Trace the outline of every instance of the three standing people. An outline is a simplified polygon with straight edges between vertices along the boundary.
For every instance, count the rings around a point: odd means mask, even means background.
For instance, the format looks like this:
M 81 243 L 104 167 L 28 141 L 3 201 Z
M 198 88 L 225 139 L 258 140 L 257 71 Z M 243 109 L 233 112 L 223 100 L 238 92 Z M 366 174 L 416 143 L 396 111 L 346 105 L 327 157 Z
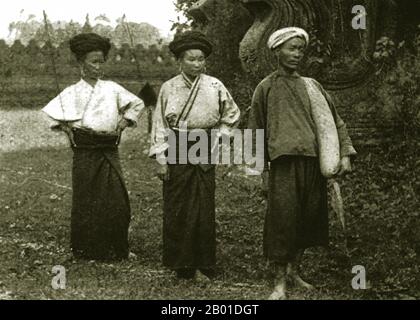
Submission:
M 340 175 L 351 171 L 350 157 L 356 154 L 344 123 L 339 116 L 331 99 L 319 83 L 312 79 L 301 77 L 296 71 L 309 41 L 308 34 L 301 28 L 286 28 L 277 31 L 270 37 L 268 45 L 278 59 L 278 69 L 259 84 L 254 93 L 248 128 L 265 130 L 265 170 L 263 176 L 268 188 L 268 206 L 264 230 L 264 254 L 276 267 L 277 277 L 272 299 L 283 299 L 287 297 L 287 279 L 291 278 L 294 282 L 307 288 L 312 287 L 301 279 L 298 272 L 298 265 L 305 249 L 312 246 L 328 246 L 328 216 L 326 180 L 321 174 L 315 124 L 311 115 L 311 104 L 316 103 L 327 103 L 336 123 L 341 149 Z M 154 115 L 151 142 L 150 155 L 160 162 L 158 175 L 163 181 L 163 263 L 183 278 L 212 277 L 216 261 L 215 204 L 215 165 L 194 163 L 179 161 L 186 156 L 178 153 L 181 134 L 186 131 L 219 129 L 227 134 L 239 123 L 240 111 L 232 97 L 221 81 L 204 73 L 206 58 L 212 53 L 212 45 L 202 33 L 190 31 L 176 36 L 169 47 L 178 60 L 181 73 L 162 85 Z M 118 144 L 121 133 L 126 127 L 135 125 L 145 106 L 141 100 L 114 82 L 101 80 L 102 72 L 110 47 L 109 41 L 95 34 L 81 34 L 70 40 L 70 47 L 79 62 L 82 78 L 78 83 L 67 88 L 43 109 L 51 122 L 51 128 L 65 131 L 71 139 L 73 152 L 73 200 L 71 226 L 71 245 L 75 257 L 104 260 L 128 258 L 128 227 L 130 219 L 130 207 L 118 155 Z M 171 145 L 166 138 L 169 129 L 179 138 Z M 173 147 L 177 154 L 175 163 L 166 163 Z M 308 94 L 308 85 L 316 88 L 315 97 Z
M 157 158 L 160 162 L 159 175 L 163 182 L 164 217 L 163 222 L 163 264 L 176 272 L 179 278 L 198 278 L 205 279 L 214 275 L 216 259 L 215 206 L 215 165 L 211 164 L 209 159 L 208 164 L 197 164 L 180 160 L 188 158 L 186 154 L 178 154 L 175 163 L 166 163 L 167 157 L 171 152 L 170 148 L 175 148 L 175 152 L 182 151 L 182 133 L 190 133 L 196 130 L 206 130 L 209 134 L 206 145 L 208 145 L 208 156 L 211 157 L 210 130 L 218 129 L 226 134 L 239 123 L 240 111 L 230 94 L 221 81 L 204 73 L 206 60 L 212 51 L 212 45 L 203 34 L 195 31 L 188 31 L 175 37 L 169 47 L 180 64 L 180 74 L 164 83 L 161 88 L 154 116 L 151 143 L 150 156 Z M 171 145 L 164 139 L 168 129 L 177 136 L 176 142 Z M 192 143 L 188 143 L 188 150 Z
M 303 57 L 310 38 L 306 31 L 299 28 L 292 27 L 278 30 L 269 37 L 268 45 L 278 60 L 278 69 L 263 80 L 257 87 L 254 93 L 248 127 L 252 129 L 265 129 L 265 170 L 263 174 L 263 180 L 268 190 L 268 205 L 264 229 L 264 255 L 275 267 L 277 275 L 275 289 L 270 299 L 286 299 L 288 280 L 292 280 L 295 284 L 308 288 L 313 287 L 300 278 L 298 267 L 305 249 L 314 246 L 328 246 L 328 223 L 327 180 L 321 174 L 319 159 L 319 146 L 317 140 L 317 129 L 311 113 L 311 108 L 314 103 L 327 103 L 334 118 L 339 138 L 341 159 L 339 175 L 351 171 L 350 157 L 356 154 L 344 123 L 338 114 L 330 97 L 315 79 L 301 77 L 296 71 Z M 316 91 L 311 94 L 307 93 L 309 85 Z
M 73 156 L 72 181 L 73 190 L 71 220 L 71 246 L 73 254 L 76 258 L 103 260 L 118 260 L 125 259 L 129 256 L 128 241 L 128 231 L 130 219 L 130 205 L 119 159 L 118 146 L 122 131 L 127 127 L 134 127 L 144 108 L 144 102 L 115 82 L 102 80 L 103 70 L 111 45 L 109 40 L 93 33 L 78 34 L 70 40 L 70 48 L 80 65 L 81 80 L 65 89 L 42 110 L 47 114 L 51 129 L 66 131 L 72 144 Z

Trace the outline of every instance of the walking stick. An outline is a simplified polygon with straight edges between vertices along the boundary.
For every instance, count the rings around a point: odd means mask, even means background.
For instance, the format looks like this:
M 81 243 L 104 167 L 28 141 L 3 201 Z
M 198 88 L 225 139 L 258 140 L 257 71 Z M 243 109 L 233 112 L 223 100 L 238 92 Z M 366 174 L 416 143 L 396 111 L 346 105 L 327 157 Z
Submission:
M 56 65 L 54 54 L 50 48 L 51 64 L 52 62 L 52 64 L 55 82 L 56 88 L 58 95 L 63 116 L 63 120 L 65 117 L 65 112 L 62 101 L 57 70 Z M 65 132 L 69 139 L 71 146 L 74 147 L 76 146 L 71 128 L 68 122 L 64 120 L 63 123 L 62 128 L 64 132 Z M 47 16 L 45 10 L 43 11 L 44 21 L 44 26 L 48 41 L 52 48 L 52 42 L 48 27 L 48 21 Z

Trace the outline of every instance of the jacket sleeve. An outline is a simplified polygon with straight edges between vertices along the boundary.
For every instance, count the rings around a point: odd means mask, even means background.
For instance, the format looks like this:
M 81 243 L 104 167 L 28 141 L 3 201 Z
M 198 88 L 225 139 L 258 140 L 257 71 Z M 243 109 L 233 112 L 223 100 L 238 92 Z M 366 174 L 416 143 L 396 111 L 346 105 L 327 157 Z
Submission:
M 143 101 L 138 97 L 121 86 L 117 84 L 118 101 L 118 105 L 119 109 L 122 114 L 123 118 L 129 121 L 131 127 L 136 127 L 139 119 L 142 114 L 145 110 L 145 106 Z
M 151 135 L 151 144 L 149 153 L 149 157 L 155 158 L 159 160 L 162 160 L 166 158 L 165 151 L 169 148 L 169 144 L 166 140 L 166 130 L 169 129 L 169 125 L 165 117 L 166 101 L 166 92 L 165 85 L 163 85 L 159 93 L 157 103 L 154 111 Z
M 358 155 L 354 147 L 351 139 L 348 133 L 347 126 L 338 113 L 332 98 L 319 83 L 315 81 L 316 84 L 319 88 L 325 97 L 328 103 L 336 124 L 340 145 L 340 151 L 341 157 L 349 156 L 353 156 Z
M 222 83 L 219 90 L 220 117 L 219 126 L 220 131 L 230 135 L 231 129 L 237 127 L 239 123 L 241 114 L 240 110 L 230 93 Z
M 267 104 L 265 90 L 261 84 L 257 86 L 254 92 L 252 100 L 248 118 L 248 128 L 255 131 L 259 129 L 264 130 L 264 170 L 268 170 L 269 168 L 268 144 L 267 141 Z M 256 143 L 255 138 L 256 134 L 254 131 L 253 135 L 254 136 L 253 143 L 253 150 L 256 150 Z

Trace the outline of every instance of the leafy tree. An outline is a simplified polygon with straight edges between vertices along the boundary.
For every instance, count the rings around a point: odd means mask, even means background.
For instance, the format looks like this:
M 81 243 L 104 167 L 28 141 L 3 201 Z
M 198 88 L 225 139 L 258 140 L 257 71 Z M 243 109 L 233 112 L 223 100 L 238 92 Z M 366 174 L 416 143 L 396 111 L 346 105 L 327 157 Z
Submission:
M 176 10 L 179 14 L 177 18 L 177 21 L 173 21 L 173 25 L 171 30 L 176 30 L 176 32 L 180 32 L 191 29 L 192 27 L 196 27 L 193 18 L 189 13 L 189 9 L 199 0 L 177 0 L 174 4 L 176 8 Z M 182 21 L 180 16 L 182 15 L 187 19 L 186 21 Z
M 129 44 L 131 47 L 133 41 L 133 48 L 138 44 L 142 44 L 144 47 L 148 47 L 159 42 L 161 38 L 160 35 L 159 30 L 155 27 L 147 23 L 141 23 L 129 22 L 125 21 L 125 16 L 117 20 L 118 24 L 112 34 L 111 41 L 118 47 L 125 43 Z
M 82 32 L 94 32 L 110 39 L 118 48 L 124 43 L 131 44 L 131 39 L 127 30 L 128 28 L 132 36 L 133 48 L 138 44 L 142 44 L 145 48 L 155 44 L 160 47 L 165 44 L 157 28 L 147 23 L 126 22 L 124 17 L 117 19 L 117 25 L 114 29 L 111 25 L 110 20 L 106 15 L 99 15 L 94 19 L 95 25 L 92 25 L 88 14 L 87 13 L 85 22 L 83 26 L 79 23 L 72 20 L 70 22 L 64 21 L 48 21 L 48 35 L 46 34 L 44 21 L 37 21 L 33 15 L 29 16 L 28 19 L 9 23 L 9 38 L 13 40 L 20 40 L 22 44 L 26 46 L 32 38 L 35 40 L 39 46 L 43 46 L 47 41 L 51 40 L 52 44 L 57 47 L 63 42 L 65 42 L 75 35 Z
M 102 36 L 111 39 L 112 37 L 113 29 L 111 26 L 102 24 L 97 24 L 93 27 L 92 31 Z
M 377 45 L 373 57 L 378 69 L 376 74 L 379 80 L 378 85 L 374 92 L 381 104 L 379 115 L 380 121 L 386 120 L 398 123 L 397 130 L 408 140 L 413 138 L 417 140 L 420 132 L 420 76 L 418 71 L 420 70 L 420 24 L 411 47 L 404 42 L 400 42 L 398 45 L 391 39 L 387 37 L 383 37 L 377 41 Z
M 20 40 L 22 44 L 26 45 L 35 35 L 40 27 L 42 27 L 42 23 L 35 20 L 35 16 L 31 15 L 25 20 L 21 20 L 9 23 L 9 39 L 12 35 L 13 40 Z
M 92 31 L 110 38 L 112 45 L 106 69 L 107 77 L 134 78 L 162 77 L 166 79 L 173 74 L 176 68 L 175 63 L 165 41 L 161 39 L 158 29 L 146 23 L 125 22 L 122 18 L 114 29 L 105 15 L 100 15 L 93 20 L 96 25 L 92 26 L 88 14 L 84 25 L 73 21 L 48 21 L 48 36 L 43 22 L 36 22 L 34 16 L 30 19 L 11 24 L 12 37 L 17 35 L 18 39 L 9 47 L 5 41 L 0 41 L 0 74 L 2 87 L 10 82 L 10 77 L 49 75 L 53 75 L 52 56 L 53 55 L 59 77 L 78 77 L 78 71 L 75 67 L 75 60 L 69 49 L 68 40 L 75 35 L 91 27 Z M 127 25 L 133 37 L 133 45 L 127 30 Z M 133 54 L 137 57 L 138 62 L 134 59 Z
M 3 39 L 1 39 L 0 42 L 0 92 L 3 93 L 3 92 L 9 84 L 9 79 L 12 75 L 12 70 L 10 60 L 11 62 L 10 55 L 10 49 L 9 47 Z
M 106 24 L 110 24 L 111 22 L 111 20 L 105 15 L 107 14 L 102 14 L 98 16 L 93 20 L 98 21 Z
M 185 16 L 188 20 L 186 24 L 174 24 L 173 28 L 180 32 L 190 28 L 204 32 L 213 44 L 213 52 L 207 61 L 207 72 L 212 75 L 222 80 L 232 92 L 233 96 L 242 109 L 246 109 L 250 102 L 252 95 L 252 90 L 255 86 L 243 71 L 239 55 L 239 44 L 249 27 L 249 21 L 244 20 L 244 14 L 238 14 L 237 0 L 219 0 L 215 1 L 215 8 L 217 5 L 217 12 L 207 25 L 203 25 L 199 22 L 194 22 L 189 11 L 198 0 L 178 0 L 176 3 L 177 11 Z

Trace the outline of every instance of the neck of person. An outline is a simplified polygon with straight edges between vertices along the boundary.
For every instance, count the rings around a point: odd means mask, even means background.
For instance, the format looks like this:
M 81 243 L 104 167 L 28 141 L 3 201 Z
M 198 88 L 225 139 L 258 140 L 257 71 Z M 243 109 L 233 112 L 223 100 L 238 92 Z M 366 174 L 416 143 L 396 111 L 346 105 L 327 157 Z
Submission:
M 278 68 L 279 73 L 284 75 L 291 76 L 296 75 L 296 69 L 288 68 L 284 66 L 281 63 L 280 65 L 279 63 Z
M 185 76 L 192 82 L 194 82 L 197 77 L 197 75 L 194 75 L 188 74 L 183 71 L 182 71 Z
M 96 84 L 99 79 L 95 78 L 88 77 L 86 76 L 82 76 L 82 79 L 93 87 L 95 87 Z

